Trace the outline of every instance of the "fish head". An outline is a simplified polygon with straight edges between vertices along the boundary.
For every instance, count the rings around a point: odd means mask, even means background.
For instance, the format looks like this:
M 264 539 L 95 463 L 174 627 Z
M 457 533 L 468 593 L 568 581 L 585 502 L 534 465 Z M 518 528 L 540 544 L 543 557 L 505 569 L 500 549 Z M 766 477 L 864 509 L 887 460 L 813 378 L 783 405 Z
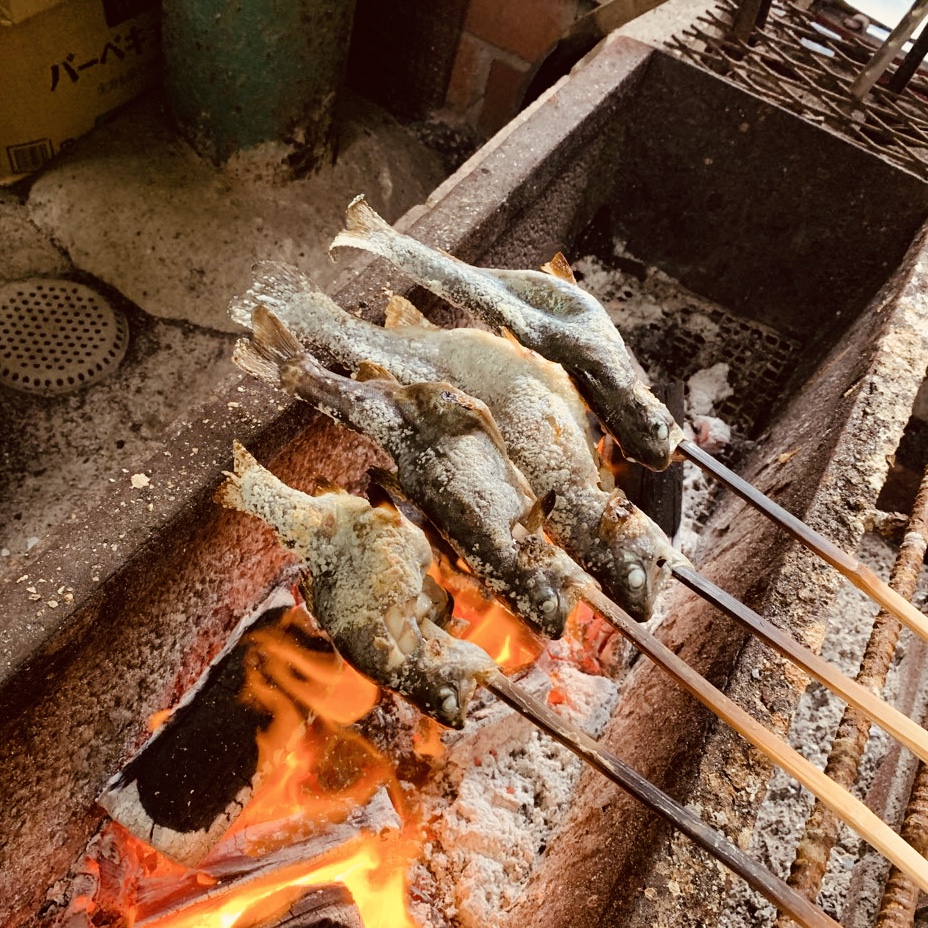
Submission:
M 423 382 L 409 385 L 401 389 L 398 399 L 407 419 L 421 428 L 426 427 L 450 436 L 467 433 L 476 429 L 487 430 L 495 427 L 492 417 L 484 403 L 449 384 L 440 382 Z
M 409 665 L 409 669 L 399 688 L 418 708 L 441 724 L 454 729 L 463 729 L 468 707 L 478 686 L 478 675 L 490 672 L 496 667 L 489 655 L 476 645 L 454 638 L 438 629 L 432 629 L 423 642 L 419 653 Z
M 629 501 L 621 490 L 616 490 L 610 497 L 604 509 L 598 528 L 598 537 L 602 554 L 601 567 L 597 574 L 606 594 L 618 605 L 639 622 L 647 621 L 651 616 L 655 599 L 667 574 L 666 562 L 672 562 L 679 556 L 658 526 L 646 515 Z
M 545 637 L 557 639 L 563 634 L 567 619 L 578 600 L 576 582 L 583 573 L 570 558 L 547 540 L 541 533 L 530 533 L 516 539 L 517 558 L 507 582 L 506 596 L 517 613 L 537 627 Z
M 671 462 L 673 451 L 684 436 L 667 408 L 640 381 L 636 381 L 627 392 L 619 421 L 614 429 L 611 423 L 605 423 L 616 437 L 625 456 L 655 471 L 663 471 Z

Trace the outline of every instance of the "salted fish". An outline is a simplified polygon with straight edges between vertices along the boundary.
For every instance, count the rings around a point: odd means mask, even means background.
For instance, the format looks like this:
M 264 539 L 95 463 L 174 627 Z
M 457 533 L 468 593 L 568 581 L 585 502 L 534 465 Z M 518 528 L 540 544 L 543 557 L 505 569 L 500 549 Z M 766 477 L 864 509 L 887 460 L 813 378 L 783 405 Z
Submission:
M 684 435 L 665 406 L 648 390 L 635 373 L 623 340 L 599 301 L 575 284 L 556 274 L 531 270 L 505 270 L 476 268 L 394 230 L 359 196 L 347 207 L 347 227 L 334 238 L 331 248 L 351 247 L 366 250 L 386 258 L 421 285 L 454 304 L 472 312 L 498 330 L 509 329 L 520 342 L 550 360 L 560 363 L 575 381 L 578 390 L 620 446 L 625 457 L 658 471 L 668 467 L 674 450 Z
M 503 436 L 510 458 L 524 475 L 539 498 L 554 490 L 556 502 L 545 523 L 554 538 L 601 584 L 605 593 L 639 621 L 649 618 L 668 563 L 686 562 L 658 527 L 618 489 L 604 490 L 587 409 L 563 368 L 510 339 L 472 328 L 444 330 L 429 324 L 408 301 L 395 295 L 388 304 L 386 329 L 367 322 L 343 310 L 298 269 L 280 262 L 263 262 L 256 267 L 253 286 L 231 302 L 231 318 L 250 329 L 255 307 L 265 305 L 304 343 L 327 362 L 355 371 L 367 360 L 377 364 L 403 383 L 445 380 L 486 403 Z
M 215 496 L 222 505 L 260 517 L 276 531 L 282 543 L 302 558 L 311 576 L 312 611 L 340 654 L 362 674 L 403 696 L 427 714 L 446 726 L 461 728 L 480 675 L 496 670 L 493 660 L 478 646 L 452 637 L 441 628 L 450 613 L 450 598 L 428 574 L 433 558 L 424 533 L 392 506 L 376 506 L 333 485 L 325 484 L 312 496 L 288 487 L 255 460 L 238 441 L 233 445 L 234 469 Z
M 508 459 L 504 442 L 486 405 L 446 382 L 425 382 L 403 385 L 382 369 L 365 363 L 354 380 L 327 371 L 265 307 L 258 307 L 253 314 L 253 341 L 240 340 L 232 358 L 243 369 L 311 403 L 321 411 L 363 433 L 383 447 L 394 460 L 401 492 L 421 509 L 476 574 L 518 614 L 549 637 L 561 636 L 567 618 L 580 595 L 580 589 L 592 581 L 564 552 L 546 539 L 540 529 L 547 500 L 537 500 L 525 478 Z

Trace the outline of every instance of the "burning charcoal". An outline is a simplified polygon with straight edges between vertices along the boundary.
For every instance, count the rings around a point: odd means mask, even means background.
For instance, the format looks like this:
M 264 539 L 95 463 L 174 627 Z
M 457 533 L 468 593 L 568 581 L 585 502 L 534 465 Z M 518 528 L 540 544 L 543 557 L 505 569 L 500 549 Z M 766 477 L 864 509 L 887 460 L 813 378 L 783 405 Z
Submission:
M 591 582 L 579 567 L 540 533 L 541 524 L 554 502 L 554 492 L 539 501 L 507 455 L 504 441 L 486 405 L 446 383 L 419 383 L 404 387 L 381 368 L 364 364 L 356 381 L 328 372 L 316 360 L 270 312 L 260 306 L 254 313 L 254 342 L 240 341 L 233 358 L 240 367 L 312 403 L 322 411 L 369 435 L 395 459 L 401 491 L 420 507 L 474 571 L 524 619 L 550 637 L 559 637 L 577 598 L 575 586 Z
M 628 500 L 621 489 L 604 489 L 587 409 L 563 369 L 513 341 L 475 328 L 442 329 L 433 326 L 405 299 L 393 296 L 387 308 L 387 328 L 373 325 L 341 309 L 295 267 L 267 261 L 256 268 L 256 280 L 247 293 L 232 302 L 232 318 L 251 329 L 255 307 L 267 306 L 313 351 L 354 372 L 367 360 L 381 366 L 404 384 L 444 380 L 486 403 L 499 427 L 509 455 L 540 497 L 553 490 L 557 497 L 545 525 L 564 549 L 595 577 L 609 596 L 637 619 L 648 620 L 665 572 L 659 563 L 683 561 L 657 526 Z
M 258 767 L 257 733 L 271 723 L 271 713 L 259 707 L 244 704 L 240 696 L 245 677 L 245 657 L 249 646 L 237 635 L 232 642 L 131 762 L 108 784 L 98 802 L 130 831 L 176 860 L 194 862 L 200 859 L 228 827 L 253 789 Z M 276 623 L 295 602 L 291 594 L 279 590 L 240 629 L 267 627 Z
M 427 573 L 433 557 L 425 536 L 392 507 L 373 507 L 366 501 L 330 484 L 319 489 L 315 497 L 290 489 L 264 468 L 237 442 L 234 448 L 235 471 L 217 492 L 217 500 L 226 506 L 261 517 L 273 527 L 287 547 L 297 551 L 310 571 L 312 610 L 341 653 L 358 671 L 381 685 L 399 693 L 445 726 L 461 727 L 475 687 L 475 673 L 495 665 L 480 648 L 447 635 L 440 626 L 451 607 L 446 594 Z
M 329 886 L 317 888 L 309 892 L 290 908 L 287 914 L 276 922 L 276 928 L 364 928 L 360 914 L 348 889 L 340 884 L 333 884 Z
M 668 466 L 682 433 L 668 411 L 639 380 L 621 337 L 599 302 L 575 284 L 563 258 L 550 266 L 553 272 L 477 269 L 397 232 L 371 209 L 363 197 L 357 197 L 347 209 L 347 228 L 335 238 L 331 248 L 352 247 L 367 250 L 386 258 L 426 288 L 458 306 L 471 311 L 498 329 L 509 329 L 519 341 L 550 360 L 560 363 L 573 377 L 578 389 L 619 443 L 628 458 L 660 471 Z

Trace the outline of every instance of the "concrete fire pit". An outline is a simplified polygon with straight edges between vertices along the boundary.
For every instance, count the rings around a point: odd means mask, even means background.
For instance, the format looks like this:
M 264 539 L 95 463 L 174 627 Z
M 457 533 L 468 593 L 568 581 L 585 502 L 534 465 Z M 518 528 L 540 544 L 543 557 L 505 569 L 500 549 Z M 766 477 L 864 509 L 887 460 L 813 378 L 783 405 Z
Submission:
M 922 180 L 674 58 L 626 39 L 612 39 L 593 59 L 510 124 L 398 225 L 418 238 L 478 265 L 533 268 L 561 249 L 567 256 L 594 217 L 642 261 L 657 264 L 691 289 L 803 345 L 790 380 L 774 387 L 740 472 L 842 546 L 856 546 L 928 365 L 925 242 L 919 231 L 928 213 L 928 187 Z M 316 472 L 356 489 L 378 453 L 364 441 L 245 379 L 217 402 L 197 409 L 176 430 L 170 454 L 150 461 L 136 486 L 121 480 L 104 504 L 60 528 L 55 547 L 0 591 L 0 918 L 11 927 L 35 922 L 48 888 L 66 871 L 103 815 L 94 801 L 106 781 L 145 739 L 147 717 L 176 700 L 221 647 L 230 628 L 270 590 L 286 561 L 268 532 L 212 503 L 235 437 L 295 487 Z M 586 777 L 575 807 L 505 924 L 563 926 L 706 925 L 719 907 L 726 877 L 614 789 Z M 736 840 L 743 839 L 765 789 L 768 767 L 644 660 L 627 683 L 607 740 L 629 762 Z M 838 580 L 735 500 L 725 498 L 709 520 L 699 570 L 814 647 L 823 635 L 822 617 Z M 681 594 L 659 635 L 697 669 L 777 730 L 784 731 L 804 682 L 705 605 Z M 360 258 L 346 263 L 332 294 L 342 305 L 377 316 L 385 288 L 407 293 L 408 284 L 381 263 Z

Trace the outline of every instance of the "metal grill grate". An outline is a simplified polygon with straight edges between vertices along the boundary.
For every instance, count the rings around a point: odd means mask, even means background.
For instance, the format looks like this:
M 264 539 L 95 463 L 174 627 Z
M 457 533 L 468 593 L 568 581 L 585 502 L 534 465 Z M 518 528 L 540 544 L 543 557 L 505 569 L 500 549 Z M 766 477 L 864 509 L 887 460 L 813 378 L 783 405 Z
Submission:
M 902 94 L 895 94 L 877 85 L 862 103 L 850 98 L 850 86 L 877 49 L 854 35 L 840 35 L 815 20 L 813 15 L 781 0 L 774 0 L 764 31 L 755 31 L 748 44 L 729 36 L 737 5 L 731 0 L 721 0 L 717 7 L 698 18 L 694 24 L 666 43 L 674 54 L 840 135 L 922 177 L 928 177 L 928 81 L 919 71 Z
M 14 282 L 0 287 L 0 383 L 22 391 L 44 394 L 66 393 L 94 383 L 120 363 L 128 346 L 128 324 L 124 316 L 116 311 L 98 294 L 89 288 L 68 280 L 34 278 Z
M 730 364 L 729 379 L 733 394 L 719 403 L 715 413 L 745 437 L 753 437 L 764 425 L 771 406 L 771 398 L 780 394 L 792 374 L 801 345 L 769 327 L 732 315 L 720 309 L 703 307 L 697 308 L 682 308 L 671 319 L 648 325 L 650 338 L 639 330 L 629 334 L 637 356 L 649 371 L 665 371 L 668 378 L 687 379 L 705 367 L 722 362 Z M 706 317 L 716 330 L 711 339 L 706 339 Z

